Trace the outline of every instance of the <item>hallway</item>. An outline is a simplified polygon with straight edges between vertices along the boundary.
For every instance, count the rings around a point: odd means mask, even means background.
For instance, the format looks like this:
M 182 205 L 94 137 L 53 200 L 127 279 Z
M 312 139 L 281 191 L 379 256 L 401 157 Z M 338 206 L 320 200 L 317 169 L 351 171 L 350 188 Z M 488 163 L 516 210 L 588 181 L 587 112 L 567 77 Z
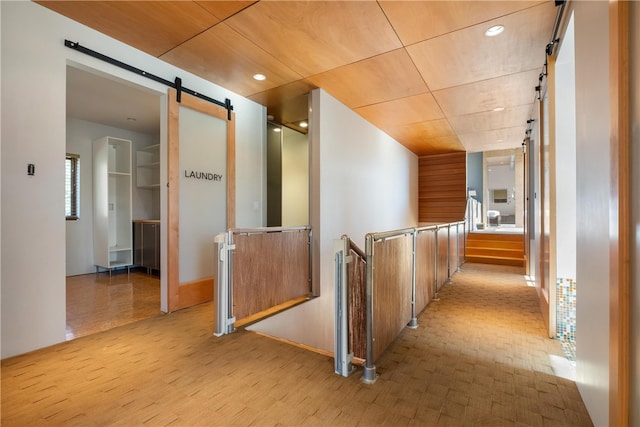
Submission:
M 440 301 L 431 303 L 419 317 L 418 329 L 406 329 L 375 365 L 380 376 L 373 386 L 360 382 L 361 370 L 347 379 L 334 375 L 332 358 L 245 331 L 217 338 L 212 335 L 212 304 L 206 304 L 124 326 L 2 361 L 2 426 L 53 425 L 191 426 L 198 425 L 316 425 L 349 426 L 361 425 L 482 426 L 588 426 L 592 425 L 574 382 L 555 375 L 553 358 L 563 358 L 560 342 L 546 338 L 535 292 L 513 268 L 467 263 L 440 292 Z

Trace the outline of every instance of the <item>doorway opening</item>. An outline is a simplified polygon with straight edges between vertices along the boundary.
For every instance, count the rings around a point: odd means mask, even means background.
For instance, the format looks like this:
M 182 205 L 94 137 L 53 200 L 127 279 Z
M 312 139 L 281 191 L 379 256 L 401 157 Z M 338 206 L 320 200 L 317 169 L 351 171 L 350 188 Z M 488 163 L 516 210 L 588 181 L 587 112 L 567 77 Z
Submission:
M 77 180 L 66 189 L 74 189 L 74 215 L 67 215 L 65 244 L 66 258 L 66 284 L 67 340 L 76 338 L 161 314 L 160 268 L 159 259 L 161 210 L 160 205 L 160 94 L 92 70 L 67 65 L 66 151 L 76 159 Z M 106 220 L 104 241 L 111 245 L 115 238 L 129 243 L 123 247 L 106 249 L 115 257 L 128 251 L 122 266 L 98 271 L 94 251 L 97 229 L 95 198 L 94 142 L 105 137 L 128 142 L 118 146 L 118 150 L 124 149 L 125 169 L 109 172 L 105 169 L 105 182 L 117 182 L 117 186 L 108 186 L 109 198 L 117 188 L 118 198 L 108 200 L 105 207 L 105 215 L 110 217 L 108 212 L 117 212 L 113 219 Z M 155 248 L 148 249 L 152 236 L 146 236 L 144 249 L 135 228 L 137 221 L 152 224 L 157 228 L 153 237 Z M 123 240 L 121 233 L 127 234 Z
M 524 233 L 524 158 L 522 148 L 483 152 L 483 192 L 484 196 L 483 211 L 485 230 L 515 233 Z

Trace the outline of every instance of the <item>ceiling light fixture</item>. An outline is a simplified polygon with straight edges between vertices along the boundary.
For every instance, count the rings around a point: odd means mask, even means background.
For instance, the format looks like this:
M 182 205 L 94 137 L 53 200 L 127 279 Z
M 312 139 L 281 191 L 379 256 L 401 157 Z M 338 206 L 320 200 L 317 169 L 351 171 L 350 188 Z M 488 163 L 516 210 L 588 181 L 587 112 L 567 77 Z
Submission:
M 499 106 L 497 107 L 496 107 L 491 111 L 498 112 L 504 111 L 505 108 L 500 106 Z
M 300 127 L 305 128 L 309 127 L 308 126 L 308 123 L 305 121 L 300 122 Z
M 276 127 L 272 130 L 277 133 L 281 132 L 281 128 L 280 127 Z
M 258 74 L 254 74 L 253 77 L 255 80 L 262 81 L 266 80 L 266 76 L 264 74 L 256 73 Z
M 505 27 L 502 25 L 494 25 L 486 30 L 485 32 L 485 36 L 489 37 L 493 37 L 498 35 L 502 33 L 504 31 Z

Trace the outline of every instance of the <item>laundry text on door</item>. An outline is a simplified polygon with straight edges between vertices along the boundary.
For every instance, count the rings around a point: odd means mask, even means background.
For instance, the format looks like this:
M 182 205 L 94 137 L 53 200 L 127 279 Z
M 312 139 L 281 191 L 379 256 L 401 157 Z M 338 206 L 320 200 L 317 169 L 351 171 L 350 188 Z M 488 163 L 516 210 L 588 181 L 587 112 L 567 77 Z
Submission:
M 223 175 L 208 172 L 194 171 L 189 171 L 185 170 L 184 173 L 185 178 L 191 178 L 200 180 L 217 181 L 222 181 Z

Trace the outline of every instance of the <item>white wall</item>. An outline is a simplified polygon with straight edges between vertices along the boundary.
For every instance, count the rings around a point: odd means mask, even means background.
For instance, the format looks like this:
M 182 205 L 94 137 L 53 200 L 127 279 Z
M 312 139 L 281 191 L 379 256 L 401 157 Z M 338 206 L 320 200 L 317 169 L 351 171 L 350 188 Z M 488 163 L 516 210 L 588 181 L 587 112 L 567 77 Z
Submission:
M 640 425 L 640 166 L 640 114 L 640 55 L 636 54 L 640 51 L 640 4 L 636 2 L 630 2 L 631 22 L 629 26 L 630 30 L 630 93 L 631 125 L 631 184 L 630 188 L 631 198 L 631 264 L 631 290 L 630 313 L 631 317 L 630 340 L 630 402 L 629 406 L 631 410 L 629 425 L 634 426 Z
M 609 131 L 610 127 L 609 98 L 608 2 L 571 2 L 574 11 L 575 37 L 576 98 L 576 133 L 577 211 L 576 232 L 577 300 L 576 349 L 577 353 L 576 372 L 577 384 L 595 426 L 604 426 L 608 424 L 609 384 L 609 227 L 610 167 Z
M 133 144 L 132 156 L 135 156 L 135 149 L 157 143 L 157 137 L 150 135 L 126 130 L 100 124 L 72 118 L 67 118 L 66 133 L 66 152 L 80 155 L 80 219 L 75 221 L 66 221 L 66 275 L 71 276 L 96 272 L 93 257 L 93 188 L 92 141 L 104 136 L 111 136 L 131 140 Z M 133 218 L 153 218 L 153 213 L 150 206 L 153 202 L 151 191 L 138 189 L 134 181 L 132 195 Z M 135 166 L 135 157 L 132 162 Z
M 250 329 L 333 352 L 334 326 L 334 268 L 332 246 L 334 240 L 347 233 L 363 250 L 366 233 L 417 226 L 418 221 L 417 193 L 418 189 L 418 159 L 415 155 L 322 90 L 312 92 L 313 116 L 310 121 L 311 167 L 311 220 L 314 233 L 313 239 L 314 261 L 318 263 L 314 280 L 319 280 L 321 297 L 254 325 Z
M 6 356 L 62 341 L 65 337 L 65 291 L 64 287 L 65 267 L 64 258 L 65 220 L 63 212 L 64 176 L 63 164 L 65 141 L 65 61 L 56 57 L 55 49 L 47 49 L 40 45 L 39 36 L 31 37 L 31 33 L 41 33 L 48 23 L 40 13 L 29 19 L 12 13 L 15 9 L 35 7 L 30 3 L 2 3 L 2 48 L 2 182 L 2 355 Z M 26 176 L 27 163 L 35 163 L 35 176 Z
M 66 68 L 68 64 L 101 71 L 155 91 L 161 96 L 162 124 L 166 127 L 166 87 L 162 85 L 65 47 L 63 39 L 68 39 L 172 81 L 176 75 L 182 78 L 184 86 L 217 99 L 230 98 L 236 114 L 237 194 L 237 225 L 244 227 L 262 226 L 263 221 L 264 131 L 266 119 L 264 107 L 61 16 L 34 2 L 0 2 L 1 13 L 2 97 L 1 104 L 2 196 L 2 270 L 1 274 L 2 296 L 2 358 L 65 341 L 65 271 L 64 164 L 66 148 Z M 31 177 L 26 174 L 27 163 L 36 164 L 36 175 Z M 161 192 L 162 212 L 166 211 L 166 187 Z M 161 146 L 166 147 L 166 129 L 160 128 Z M 162 242 L 162 262 L 166 267 L 166 242 Z M 166 181 L 166 170 L 161 170 L 161 180 Z M 166 236 L 166 222 L 162 221 L 162 232 Z M 162 279 L 162 287 L 166 290 L 166 280 Z M 166 166 L 166 155 L 160 161 Z

